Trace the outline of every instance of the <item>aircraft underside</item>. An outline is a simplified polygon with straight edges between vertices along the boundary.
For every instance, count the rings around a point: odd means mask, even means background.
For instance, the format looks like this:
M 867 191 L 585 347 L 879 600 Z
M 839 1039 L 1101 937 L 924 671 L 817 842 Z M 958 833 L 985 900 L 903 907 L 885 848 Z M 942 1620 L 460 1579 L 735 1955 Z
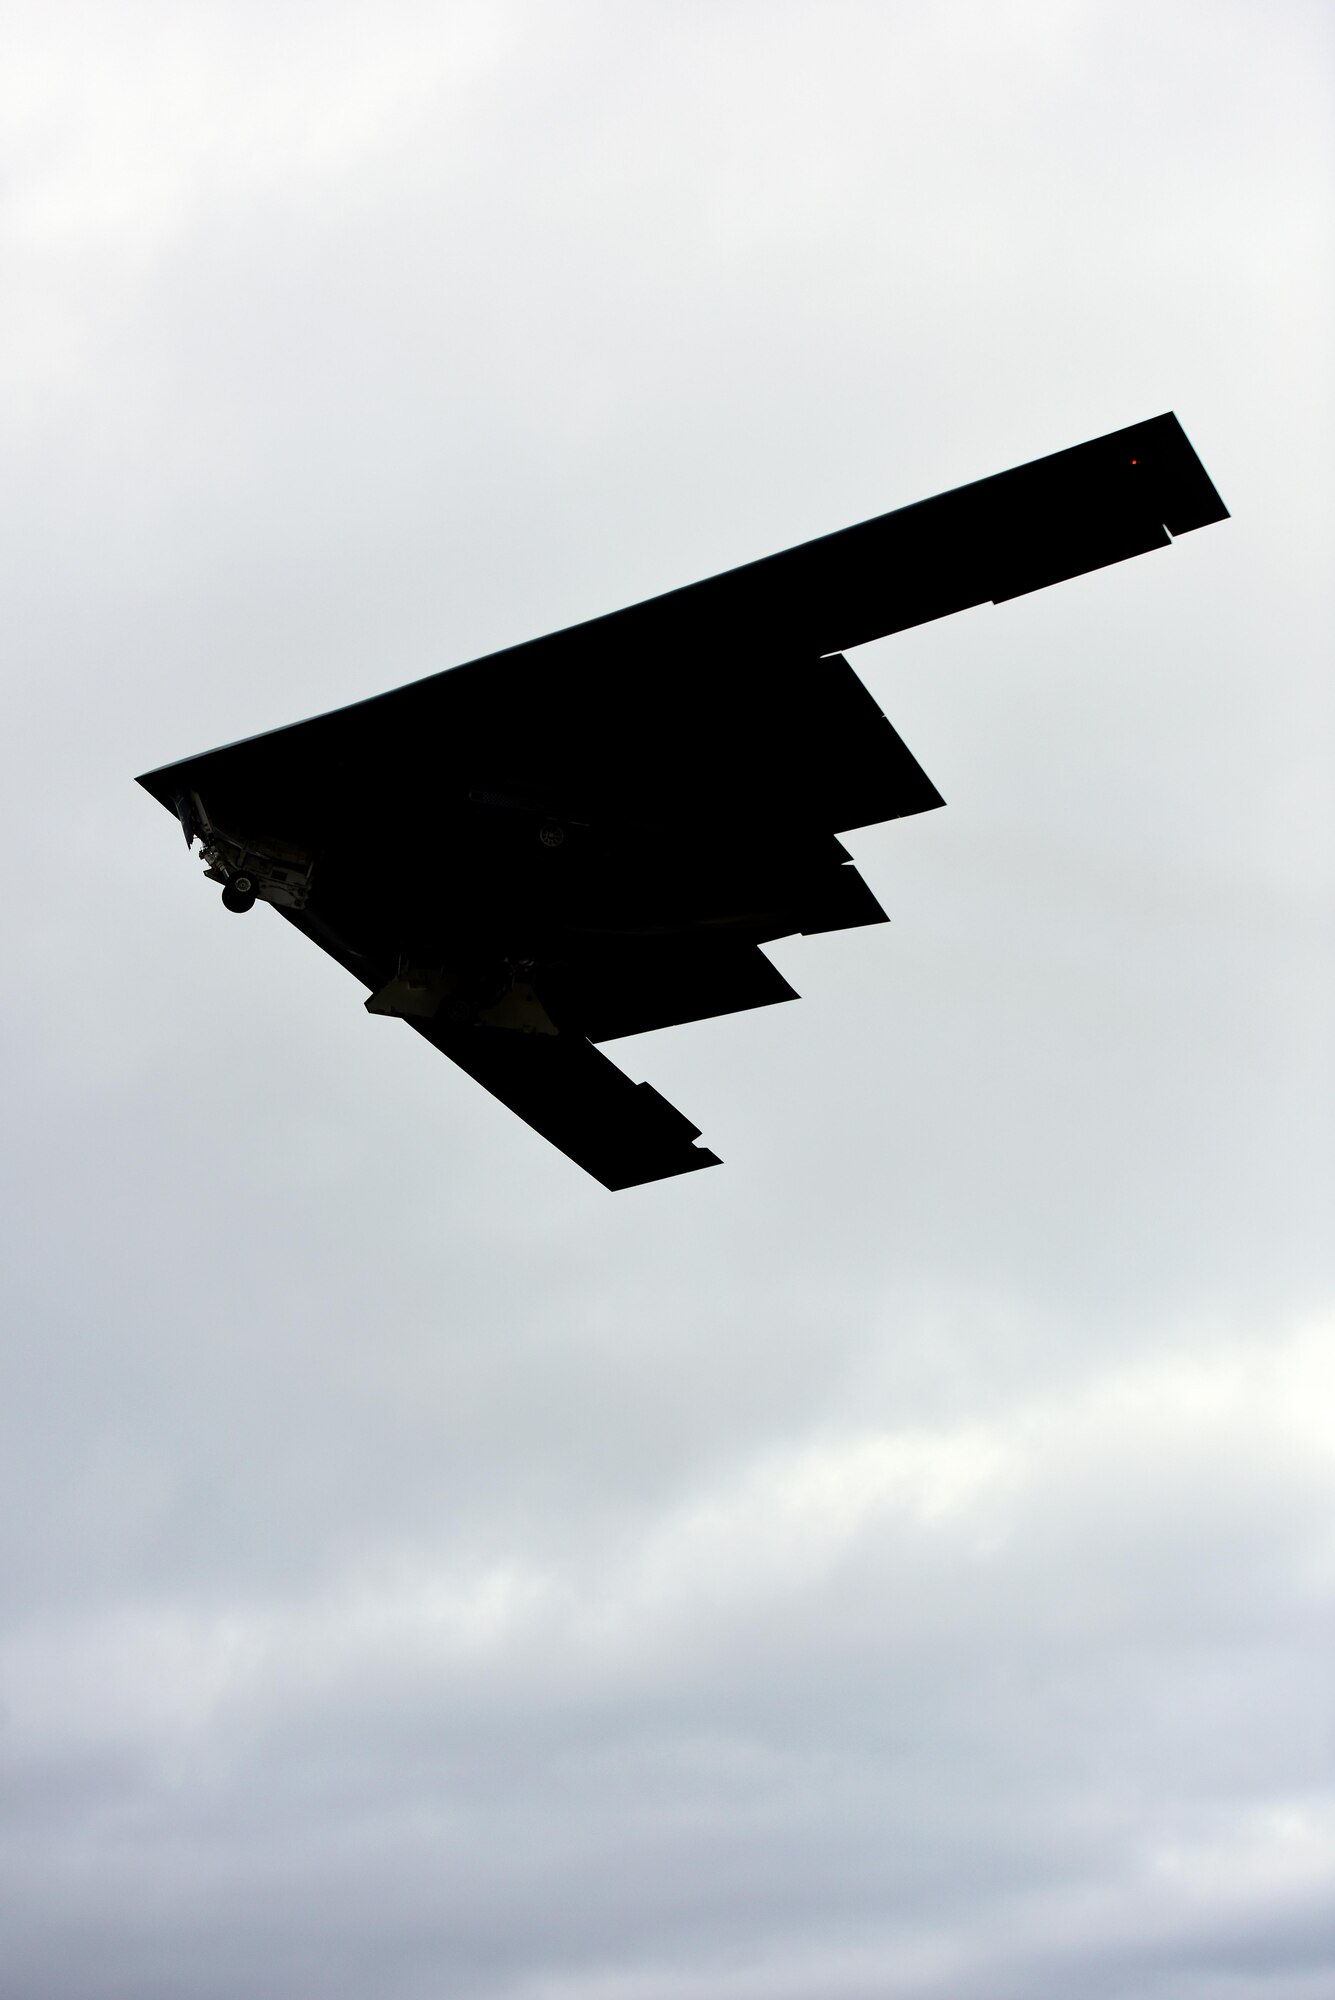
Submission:
M 150 772 L 140 781 L 178 820 L 233 913 L 267 903 L 362 982 L 371 1014 L 404 1021 L 609 1188 L 625 1187 L 718 1164 L 688 1119 L 598 1053 L 602 1041 L 797 997 L 761 947 L 778 938 L 883 923 L 886 916 L 839 841 L 841 831 L 934 809 L 944 802 L 839 650 L 984 602 L 995 603 L 1170 544 L 1171 538 L 1227 515 L 1176 419 L 1168 414 L 638 605 L 351 706 Z

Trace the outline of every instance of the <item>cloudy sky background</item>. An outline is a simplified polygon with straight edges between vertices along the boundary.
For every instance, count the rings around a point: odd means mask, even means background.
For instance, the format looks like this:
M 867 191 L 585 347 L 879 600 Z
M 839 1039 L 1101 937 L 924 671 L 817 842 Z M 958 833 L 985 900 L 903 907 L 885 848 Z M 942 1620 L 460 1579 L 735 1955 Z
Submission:
M 1335 1990 L 1335 1330 L 1331 896 L 1332 27 L 1319 4 L 806 4 L 43 4 L 0 6 L 0 172 L 6 1178 L 0 1473 L 0 1944 L 5 2000 L 1031 2000 L 1314 2000 Z M 691 579 L 1173 407 L 1236 517 L 1140 561 L 861 650 L 855 662 L 950 805 L 849 840 L 893 925 L 775 948 L 802 1004 L 644 1037 L 612 1052 L 698 1121 L 725 1168 L 611 1198 L 396 1024 L 367 1020 L 355 984 L 268 913 L 229 918 L 134 774 Z

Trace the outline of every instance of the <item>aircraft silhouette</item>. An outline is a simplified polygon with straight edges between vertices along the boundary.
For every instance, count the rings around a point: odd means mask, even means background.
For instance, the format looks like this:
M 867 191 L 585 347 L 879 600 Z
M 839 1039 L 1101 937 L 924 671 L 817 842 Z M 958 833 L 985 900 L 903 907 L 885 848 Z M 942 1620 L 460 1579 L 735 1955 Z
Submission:
M 719 1164 L 693 1125 L 647 1083 L 635 1084 L 595 1046 L 608 1039 L 798 997 L 761 949 L 772 940 L 882 922 L 886 917 L 836 836 L 842 831 L 931 809 L 944 802 L 841 653 L 845 649 L 989 600 L 994 604 L 1154 549 L 1228 514 L 1174 415 L 1169 413 L 667 594 L 338 710 L 161 768 L 138 779 L 195 840 L 230 911 L 265 901 L 370 989 L 369 1012 L 402 1019 L 610 1190 Z

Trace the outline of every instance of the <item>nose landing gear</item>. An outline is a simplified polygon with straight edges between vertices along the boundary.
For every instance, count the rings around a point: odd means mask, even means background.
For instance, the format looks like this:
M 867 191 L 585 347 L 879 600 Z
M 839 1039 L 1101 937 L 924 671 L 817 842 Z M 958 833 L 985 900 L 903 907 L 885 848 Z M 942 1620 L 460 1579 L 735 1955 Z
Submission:
M 249 871 L 241 870 L 229 876 L 222 887 L 221 898 L 224 908 L 234 913 L 245 913 L 253 908 L 257 895 L 257 880 Z

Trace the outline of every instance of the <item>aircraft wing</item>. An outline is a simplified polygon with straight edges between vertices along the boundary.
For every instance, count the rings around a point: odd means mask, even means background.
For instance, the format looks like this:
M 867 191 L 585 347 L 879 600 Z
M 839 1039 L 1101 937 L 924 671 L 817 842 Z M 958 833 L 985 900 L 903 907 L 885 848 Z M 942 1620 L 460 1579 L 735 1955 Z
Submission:
M 836 838 L 838 831 L 931 809 L 943 801 L 840 651 L 983 601 L 998 602 L 1156 548 L 1227 513 L 1174 415 L 1165 415 L 706 580 L 353 705 L 156 770 L 139 780 L 200 842 L 232 908 L 267 899 L 372 988 L 371 1011 L 397 1013 L 607 1186 L 624 1186 L 714 1163 L 687 1122 L 646 1085 L 632 1085 L 593 1045 L 620 1035 L 795 997 L 760 948 L 775 938 L 885 920 Z M 494 994 L 495 965 L 508 967 L 508 998 Z

